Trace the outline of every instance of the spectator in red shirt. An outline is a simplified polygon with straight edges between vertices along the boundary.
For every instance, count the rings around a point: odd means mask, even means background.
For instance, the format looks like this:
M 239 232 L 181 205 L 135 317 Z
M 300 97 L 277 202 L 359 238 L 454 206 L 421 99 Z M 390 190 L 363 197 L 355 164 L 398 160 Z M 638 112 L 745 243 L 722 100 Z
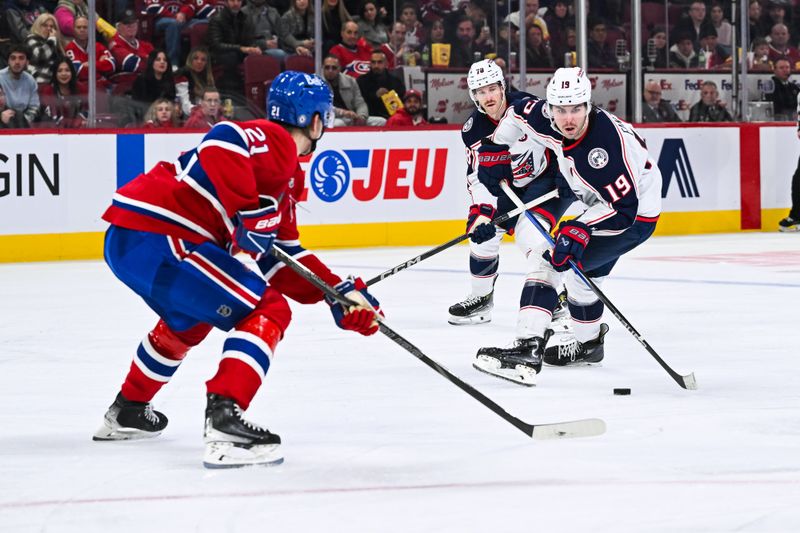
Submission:
M 225 117 L 222 115 L 220 94 L 215 87 L 209 87 L 204 90 L 203 96 L 199 105 L 194 107 L 191 114 L 184 125 L 185 128 L 194 129 L 209 130 L 218 122 L 222 121 Z
M 360 37 L 360 31 L 357 23 L 353 21 L 347 21 L 342 24 L 341 37 L 341 43 L 336 45 L 331 48 L 329 54 L 337 57 L 343 69 L 344 73 L 356 78 L 370 71 L 370 59 L 372 50 L 366 40 Z
M 428 123 L 424 117 L 422 105 L 422 94 L 417 90 L 408 88 L 403 99 L 404 103 L 404 107 L 400 109 L 393 115 L 389 119 L 386 124 L 387 127 L 415 127 L 427 125 Z
M 40 86 L 39 90 L 41 103 L 43 108 L 45 117 L 60 128 L 80 128 L 85 126 L 85 119 L 88 113 L 88 101 L 86 97 L 86 85 L 77 81 L 77 77 L 72 63 L 69 59 L 64 57 L 56 63 L 55 74 L 51 83 Z
M 784 57 L 788 58 L 793 67 L 800 59 L 800 51 L 789 44 L 790 40 L 790 34 L 786 25 L 782 24 L 775 24 L 772 28 L 770 36 L 771 40 L 769 54 L 769 60 L 774 63 L 778 58 Z
M 154 48 L 152 43 L 137 39 L 137 35 L 139 26 L 137 17 L 134 11 L 126 10 L 117 25 L 117 33 L 111 41 L 109 48 L 116 64 L 117 71 L 121 73 L 131 73 L 140 74 L 145 71 L 147 64 L 147 58 Z
M 89 37 L 89 20 L 83 16 L 77 16 L 74 21 L 74 27 L 75 39 L 67 45 L 65 51 L 66 55 L 73 63 L 79 81 L 87 82 L 89 74 L 89 55 L 87 50 Z M 99 87 L 105 87 L 109 84 L 105 79 L 113 74 L 116 68 L 114 58 L 105 46 L 97 40 L 95 44 L 96 68 L 96 77 Z

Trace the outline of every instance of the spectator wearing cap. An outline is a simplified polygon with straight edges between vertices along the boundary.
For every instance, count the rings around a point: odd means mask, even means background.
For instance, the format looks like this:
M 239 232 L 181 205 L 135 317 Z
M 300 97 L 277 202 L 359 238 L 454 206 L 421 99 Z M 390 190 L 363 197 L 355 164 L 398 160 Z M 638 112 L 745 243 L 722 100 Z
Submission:
M 21 115 L 29 124 L 35 122 L 39 116 L 40 110 L 40 103 L 37 84 L 32 75 L 27 72 L 28 58 L 28 50 L 23 44 L 14 44 L 9 47 L 8 66 L 0 71 L 0 85 L 4 92 L 8 108 L 14 109 L 17 115 Z
M 385 117 L 375 116 L 369 116 L 369 111 L 356 79 L 341 73 L 341 67 L 338 58 L 334 55 L 329 55 L 323 59 L 323 69 L 322 76 L 331 89 L 333 95 L 334 115 L 334 127 L 367 125 L 368 126 L 383 126 L 386 122 Z
M 669 65 L 670 68 L 684 69 L 693 68 L 698 68 L 699 64 L 699 57 L 694 48 L 692 37 L 688 34 L 678 36 L 675 44 L 670 48 Z
M 707 11 L 705 3 L 699 0 L 695 0 L 690 5 L 688 12 L 688 16 L 679 20 L 670 34 L 676 36 L 674 43 L 677 43 L 677 37 L 689 37 L 695 50 L 699 50 L 699 37 L 702 30 L 713 26 L 707 16 Z
M 789 31 L 786 25 L 781 23 L 773 25 L 770 35 L 770 41 L 769 60 L 775 63 L 778 58 L 785 57 L 789 59 L 791 65 L 795 65 L 800 59 L 800 51 L 789 44 L 790 40 L 790 36 Z
M 589 37 L 587 45 L 588 65 L 591 68 L 617 68 L 617 61 L 613 51 L 607 41 L 607 29 L 604 21 L 600 19 L 593 19 L 588 22 L 589 32 Z
M 726 104 L 719 99 L 719 95 L 716 84 L 711 81 L 704 81 L 701 87 L 701 100 L 691 107 L 689 122 L 730 122 L 733 120 L 730 114 L 726 108 Z
M 370 71 L 357 79 L 358 84 L 362 95 L 367 104 L 369 115 L 389 118 L 389 113 L 384 102 L 381 97 L 387 93 L 394 90 L 401 99 L 405 92 L 405 87 L 403 81 L 399 78 L 390 73 L 387 69 L 386 56 L 381 50 L 373 50 L 370 62 Z
M 660 84 L 654 80 L 648 80 L 645 85 L 643 95 L 645 103 L 642 110 L 642 122 L 681 122 L 681 121 L 671 103 L 662 99 L 662 90 Z
M 427 125 L 428 123 L 423 114 L 422 99 L 422 95 L 418 90 L 412 89 L 407 90 L 403 99 L 404 107 L 398 110 L 395 114 L 390 117 L 386 123 L 386 127 L 417 127 Z
M 137 38 L 139 26 L 138 18 L 133 10 L 126 10 L 116 26 L 118 31 L 109 44 L 109 49 L 115 61 L 117 73 L 131 73 L 140 74 L 145 71 L 147 64 L 147 58 L 154 48 L 152 43 Z
M 715 29 L 712 27 L 703 29 L 700 35 L 700 48 L 705 54 L 707 68 L 716 68 L 725 66 L 730 56 L 724 48 L 718 44 L 718 37 Z M 698 66 L 703 67 L 703 65 Z

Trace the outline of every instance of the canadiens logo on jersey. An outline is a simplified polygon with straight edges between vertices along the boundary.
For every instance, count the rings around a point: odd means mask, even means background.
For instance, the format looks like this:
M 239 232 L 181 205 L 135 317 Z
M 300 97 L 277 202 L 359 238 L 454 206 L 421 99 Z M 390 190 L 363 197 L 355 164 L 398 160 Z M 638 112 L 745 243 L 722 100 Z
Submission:
M 597 147 L 591 150 L 588 155 L 588 162 L 591 167 L 595 169 L 599 169 L 604 167 L 608 164 L 609 158 L 607 151 L 602 148 Z

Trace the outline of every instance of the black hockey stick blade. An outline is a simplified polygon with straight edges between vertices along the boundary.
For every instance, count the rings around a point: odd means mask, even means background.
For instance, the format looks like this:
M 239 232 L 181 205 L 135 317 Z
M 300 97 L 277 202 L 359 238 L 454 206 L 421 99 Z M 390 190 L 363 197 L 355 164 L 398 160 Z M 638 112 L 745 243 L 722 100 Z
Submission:
M 427 251 L 419 255 L 401 263 L 366 281 L 366 285 L 370 286 L 437 254 L 462 242 L 468 238 L 470 235 L 465 233 L 454 238 L 449 241 Z M 553 198 L 558 197 L 558 192 L 555 190 L 547 193 L 523 205 L 525 209 L 531 209 Z M 493 224 L 498 225 L 505 222 L 509 219 L 520 214 L 524 209 L 520 207 L 518 207 L 491 220 Z
M 686 375 L 679 374 L 665 362 L 628 320 L 593 281 L 587 277 L 581 268 L 574 261 L 569 260 L 570 267 L 585 284 L 595 293 L 598 298 L 612 313 L 617 319 L 634 337 L 673 379 L 678 385 L 687 390 L 697 390 L 697 384 L 693 373 Z M 550 245 L 554 247 L 554 242 L 552 237 L 533 215 L 525 211 L 526 216 L 531 223 L 542 235 Z M 512 202 L 519 207 L 522 205 L 521 201 L 505 180 L 500 182 L 500 186 Z
M 598 419 L 589 419 L 539 425 L 531 425 L 508 413 L 498 404 L 476 389 L 455 375 L 445 367 L 429 357 L 418 348 L 387 325 L 380 316 L 376 316 L 379 323 L 379 330 L 390 339 L 495 413 L 527 435 L 535 439 L 545 439 L 587 437 L 599 435 L 605 431 L 605 425 L 603 421 Z M 347 306 L 355 305 L 302 264 L 278 248 L 273 246 L 271 250 L 272 255 L 287 265 L 300 276 L 330 297 Z

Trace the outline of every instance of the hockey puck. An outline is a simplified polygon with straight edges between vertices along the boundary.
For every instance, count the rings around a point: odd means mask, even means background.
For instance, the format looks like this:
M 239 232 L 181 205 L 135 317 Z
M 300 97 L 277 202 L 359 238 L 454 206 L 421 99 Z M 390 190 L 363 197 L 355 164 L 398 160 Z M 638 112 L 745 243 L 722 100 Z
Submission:
M 629 388 L 617 388 L 613 389 L 613 394 L 616 395 L 630 395 L 631 393 L 631 389 Z

